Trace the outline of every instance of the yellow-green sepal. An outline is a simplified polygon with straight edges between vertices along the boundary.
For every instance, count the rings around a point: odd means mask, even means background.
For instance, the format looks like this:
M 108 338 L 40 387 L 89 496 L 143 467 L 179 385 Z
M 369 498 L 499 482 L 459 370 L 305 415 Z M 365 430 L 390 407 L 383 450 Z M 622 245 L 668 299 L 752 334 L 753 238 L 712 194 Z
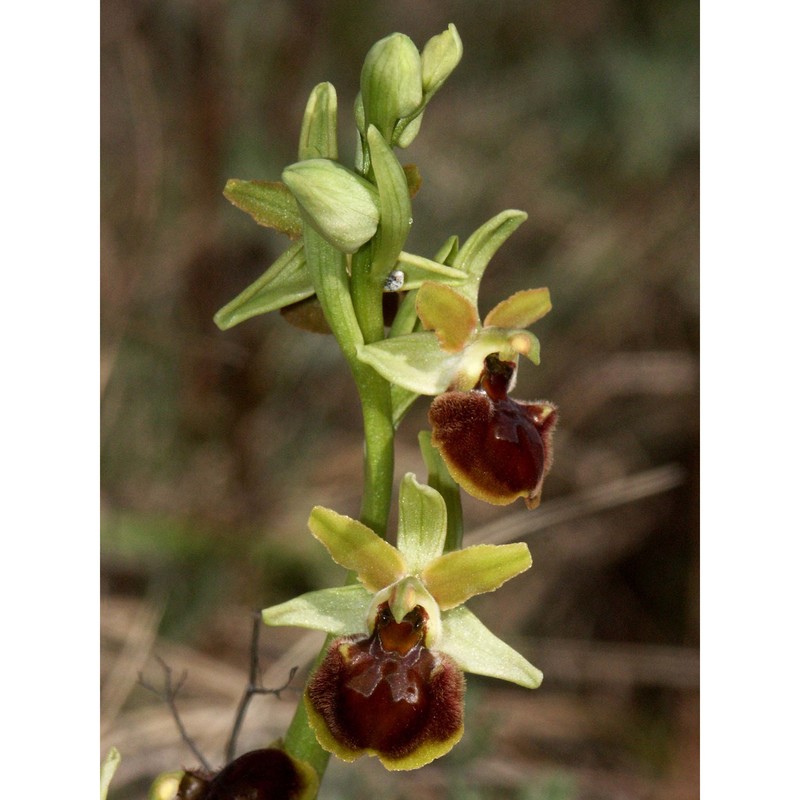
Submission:
M 435 334 L 429 331 L 423 331 L 380 341 L 369 345 L 362 345 L 357 348 L 357 355 L 360 360 L 370 365 L 384 378 L 406 389 L 418 394 L 436 395 L 448 390 L 452 377 L 458 369 L 461 358 L 459 353 L 452 354 L 442 350 Z
M 353 584 L 346 586 L 310 592 L 262 611 L 262 619 L 265 624 L 272 626 L 293 626 L 324 631 L 331 634 L 338 635 L 367 632 L 367 620 L 369 607 L 373 596 L 361 585 Z
M 452 658 L 464 671 L 509 681 L 528 688 L 538 688 L 543 678 L 542 673 L 515 650 L 489 631 L 472 612 L 463 605 L 442 613 L 442 632 L 438 647 Z
M 444 500 L 440 494 L 429 486 L 418 483 L 414 475 L 407 472 L 401 483 L 399 496 L 398 549 L 404 557 L 410 573 L 417 574 L 431 561 L 442 554 L 447 530 L 446 509 Z

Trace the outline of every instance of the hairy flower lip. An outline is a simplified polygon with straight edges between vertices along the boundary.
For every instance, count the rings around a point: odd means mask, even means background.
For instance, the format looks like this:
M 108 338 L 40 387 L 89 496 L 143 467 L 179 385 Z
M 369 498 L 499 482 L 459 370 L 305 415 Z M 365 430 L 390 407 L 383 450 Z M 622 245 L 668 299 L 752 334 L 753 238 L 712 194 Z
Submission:
M 432 428 L 431 442 L 440 452 L 452 476 L 469 494 L 494 505 L 506 505 L 522 497 L 530 510 L 540 503 L 543 482 L 552 465 L 552 437 L 558 415 L 556 407 L 545 401 L 528 402 L 515 400 L 507 395 L 514 383 L 516 365 L 495 353 L 487 355 L 477 386 L 469 391 L 448 391 L 435 398 L 429 410 L 429 418 Z

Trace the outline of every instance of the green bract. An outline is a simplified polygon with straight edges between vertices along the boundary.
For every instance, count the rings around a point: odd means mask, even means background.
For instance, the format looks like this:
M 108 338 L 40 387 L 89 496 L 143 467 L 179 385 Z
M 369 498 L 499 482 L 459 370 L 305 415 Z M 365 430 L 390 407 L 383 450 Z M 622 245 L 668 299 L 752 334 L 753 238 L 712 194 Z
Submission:
M 307 220 L 322 237 L 338 250 L 352 254 L 375 234 L 380 216 L 377 189 L 365 179 L 336 162 L 326 158 L 313 158 L 298 162 L 284 169 L 282 177 L 303 212 Z
M 390 545 L 365 525 L 326 508 L 316 507 L 310 515 L 309 526 L 337 563 L 356 573 L 359 584 L 307 593 L 261 612 L 267 625 L 290 625 L 322 630 L 337 635 L 371 633 L 375 623 L 374 611 L 381 602 L 388 602 L 396 620 L 400 620 L 418 604 L 431 616 L 424 645 L 450 656 L 462 670 L 514 682 L 528 688 L 538 688 L 543 674 L 512 648 L 490 632 L 463 604 L 473 595 L 493 591 L 532 565 L 527 545 L 520 543 L 504 545 L 478 545 L 443 554 L 447 526 L 444 500 L 433 488 L 419 484 L 411 473 L 406 475 L 401 484 L 397 547 Z

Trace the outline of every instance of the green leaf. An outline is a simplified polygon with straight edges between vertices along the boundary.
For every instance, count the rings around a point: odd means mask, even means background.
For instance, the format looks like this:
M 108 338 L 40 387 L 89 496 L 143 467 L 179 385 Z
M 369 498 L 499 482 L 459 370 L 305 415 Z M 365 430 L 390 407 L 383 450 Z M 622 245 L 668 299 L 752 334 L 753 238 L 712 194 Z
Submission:
M 532 561 L 527 545 L 522 542 L 504 545 L 481 544 L 447 553 L 428 563 L 420 576 L 443 610 L 453 608 L 462 604 L 472 596 L 497 590 L 503 583 L 531 567 Z
M 297 242 L 286 250 L 267 270 L 264 274 L 215 314 L 214 321 L 221 330 L 226 330 L 254 316 L 282 308 L 309 297 L 315 293 L 307 270 L 303 242 Z
M 372 596 L 363 586 L 356 584 L 346 586 L 321 590 L 307 593 L 278 605 L 262 610 L 262 618 L 265 624 L 272 626 L 293 626 L 320 630 L 336 635 L 343 635 L 367 632 L 367 618 Z
M 432 560 L 441 555 L 444 545 L 447 525 L 445 504 L 441 495 L 429 486 L 419 484 L 413 474 L 409 473 L 404 476 L 400 487 L 398 533 L 398 548 L 405 558 L 410 573 L 417 574 Z
M 442 348 L 450 353 L 462 350 L 478 327 L 479 322 L 477 310 L 473 304 L 457 291 L 441 283 L 427 282 L 420 287 L 417 295 L 416 306 L 417 313 L 425 328 L 434 331 Z
M 298 160 L 318 158 L 338 159 L 337 130 L 337 96 L 334 86 L 326 81 L 315 86 L 309 97 L 303 117 L 298 153 Z
M 476 305 L 480 280 L 490 260 L 505 241 L 527 217 L 527 213 L 517 210 L 505 210 L 485 223 L 470 236 L 453 260 L 452 266 L 463 270 L 468 273 L 468 282 L 459 290 Z
M 300 161 L 285 168 L 281 176 L 305 214 L 308 221 L 325 240 L 342 252 L 353 253 L 375 234 L 380 216 L 377 193 L 374 187 L 360 176 L 334 161 L 322 157 Z
M 407 573 L 406 562 L 398 550 L 365 525 L 353 519 L 326 508 L 317 506 L 312 510 L 308 523 L 310 529 L 314 536 L 325 545 L 334 561 L 349 570 L 355 571 L 360 581 L 368 590 L 375 592 L 393 583 Z
M 370 365 L 385 379 L 404 388 L 417 393 L 433 396 L 446 391 L 459 365 L 461 356 L 448 354 L 440 348 L 438 340 L 433 332 L 420 332 L 385 340 L 368 345 L 361 345 L 356 349 L 359 360 Z
M 548 288 L 539 288 L 520 291 L 495 306 L 485 317 L 484 326 L 495 326 L 505 328 L 526 328 L 547 314 L 552 307 Z
M 109 785 L 121 761 L 121 755 L 116 747 L 111 747 L 101 765 L 100 776 L 100 800 L 105 800 L 107 795 Z
M 287 235 L 292 239 L 298 239 L 302 234 L 302 221 L 297 203 L 286 185 L 280 182 L 251 181 L 232 179 L 227 181 L 223 194 L 233 205 L 247 213 L 260 225 L 274 229 Z
M 442 614 L 442 633 L 437 648 L 451 656 L 461 668 L 468 672 L 509 681 L 528 688 L 537 688 L 541 683 L 543 677 L 541 672 L 516 651 L 489 631 L 472 612 L 463 605 Z

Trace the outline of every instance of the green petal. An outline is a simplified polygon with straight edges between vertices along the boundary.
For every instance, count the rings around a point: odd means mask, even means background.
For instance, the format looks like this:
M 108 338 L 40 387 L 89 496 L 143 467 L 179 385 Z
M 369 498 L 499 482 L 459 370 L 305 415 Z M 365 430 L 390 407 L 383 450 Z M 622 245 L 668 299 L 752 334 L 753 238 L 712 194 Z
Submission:
M 314 290 L 307 268 L 303 243 L 299 241 L 290 247 L 269 267 L 265 273 L 214 315 L 214 322 L 221 330 L 226 330 L 254 316 L 266 313 L 300 301 L 314 294 Z
M 442 350 L 434 332 L 419 332 L 357 347 L 357 353 L 359 360 L 370 365 L 385 379 L 413 392 L 434 396 L 447 390 L 460 362 L 460 355 L 449 354 Z
M 527 213 L 517 210 L 506 210 L 489 220 L 470 236 L 453 260 L 452 266 L 465 270 L 469 274 L 468 283 L 460 290 L 472 303 L 477 303 L 478 288 L 482 276 L 489 261 L 505 241 L 527 217 Z
M 262 618 L 265 624 L 272 626 L 293 626 L 320 630 L 337 635 L 342 635 L 367 632 L 367 614 L 373 595 L 357 583 L 353 585 L 310 592 L 262 611 Z
M 325 545 L 334 561 L 347 569 L 355 571 L 362 584 L 371 592 L 375 592 L 398 580 L 407 573 L 405 560 L 398 550 L 365 525 L 351 518 L 326 508 L 317 506 L 312 510 L 308 524 L 312 534 Z
M 538 688 L 543 678 L 541 671 L 528 662 L 524 657 L 488 630 L 473 613 L 463 605 L 442 614 L 442 636 L 436 648 L 451 656 L 461 668 L 468 672 L 509 681 L 528 688 Z
M 297 203 L 287 186 L 281 182 L 251 181 L 232 179 L 227 181 L 223 194 L 233 205 L 249 214 L 258 224 L 274 229 L 286 234 L 292 239 L 298 239 L 302 234 L 302 221 Z
M 440 494 L 429 486 L 419 484 L 413 474 L 409 473 L 404 476 L 400 487 L 398 533 L 398 548 L 404 557 L 410 574 L 419 574 L 426 564 L 442 554 L 447 528 L 445 503 Z
M 525 328 L 546 315 L 552 307 L 548 288 L 540 288 L 520 291 L 495 306 L 485 317 L 484 326 L 496 326 L 504 328 Z
M 477 328 L 479 320 L 477 310 L 473 304 L 457 291 L 441 283 L 427 282 L 421 286 L 417 295 L 416 307 L 418 315 L 426 329 L 434 331 L 443 349 L 449 352 L 456 352 L 462 349 Z
M 504 545 L 481 544 L 444 554 L 427 565 L 420 576 L 443 611 L 460 605 L 473 596 L 495 590 L 508 580 L 530 568 L 532 561 L 527 545 L 522 542 Z

